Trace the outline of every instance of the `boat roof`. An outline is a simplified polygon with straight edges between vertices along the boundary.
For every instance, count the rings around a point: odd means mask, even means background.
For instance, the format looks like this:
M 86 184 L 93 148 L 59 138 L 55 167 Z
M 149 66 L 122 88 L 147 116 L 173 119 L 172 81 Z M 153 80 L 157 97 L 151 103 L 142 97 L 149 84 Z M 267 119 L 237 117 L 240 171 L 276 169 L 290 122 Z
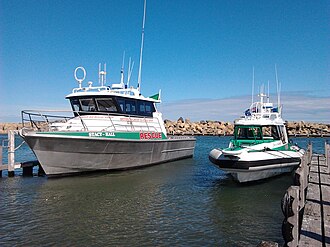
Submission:
M 73 89 L 71 93 L 66 96 L 66 99 L 85 97 L 112 97 L 114 96 L 127 98 L 147 101 L 155 103 L 161 103 L 160 96 L 161 90 L 156 94 L 149 97 L 145 97 L 141 95 L 139 87 L 135 88 L 132 86 L 128 86 L 129 82 L 129 78 L 127 84 L 124 83 L 124 73 L 122 68 L 121 73 L 121 82 L 116 84 L 112 84 L 111 86 L 106 86 L 106 68 L 104 64 L 104 70 L 101 70 L 101 64 L 99 64 L 99 86 L 93 86 L 93 82 L 89 81 L 87 86 L 82 86 L 82 82 L 85 80 L 86 74 L 86 70 L 81 66 L 76 68 L 74 72 L 74 77 L 78 83 L 79 87 Z M 77 73 L 78 70 L 81 70 L 83 76 L 80 78 L 78 78 Z
M 98 86 L 96 87 L 90 86 L 88 87 L 84 87 L 74 88 L 72 92 L 66 96 L 66 99 L 74 98 L 79 97 L 98 97 L 100 96 L 109 97 L 113 96 L 122 97 L 139 100 L 142 100 L 151 102 L 155 103 L 159 103 L 161 102 L 160 97 L 160 91 L 159 93 L 149 97 L 146 97 L 142 96 L 138 90 L 132 87 L 131 88 L 113 89 L 111 87 L 105 86 Z
M 244 112 L 244 116 L 242 116 L 234 121 L 235 126 L 236 125 L 284 125 L 285 123 L 281 116 L 281 107 L 275 107 L 274 108 L 273 103 L 269 102 L 269 99 L 266 94 L 260 93 L 260 101 L 259 101 L 252 103 L 250 107 Z M 264 102 L 264 98 L 266 98 L 267 96 L 267 102 Z
M 259 117 L 243 117 L 235 120 L 234 123 L 236 125 L 258 125 L 262 126 L 275 125 L 284 125 L 285 121 L 281 118 L 280 117 L 276 118 L 273 117 L 275 116 L 261 116 Z

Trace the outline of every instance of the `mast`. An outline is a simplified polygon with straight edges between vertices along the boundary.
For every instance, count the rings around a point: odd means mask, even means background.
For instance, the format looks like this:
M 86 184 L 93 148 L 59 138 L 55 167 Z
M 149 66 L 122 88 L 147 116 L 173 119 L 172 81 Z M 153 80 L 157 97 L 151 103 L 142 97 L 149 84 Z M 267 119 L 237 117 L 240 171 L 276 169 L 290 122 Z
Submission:
M 278 109 L 279 113 L 281 113 L 280 100 L 280 86 L 278 78 L 277 69 L 276 63 L 275 65 L 275 73 L 277 88 L 277 96 L 278 100 L 277 98 Z
M 134 60 L 132 63 L 131 58 L 130 56 L 129 60 L 128 69 L 127 84 L 126 84 L 128 88 L 129 86 L 129 84 L 130 80 L 134 65 Z
M 124 87 L 124 66 L 125 54 L 125 50 L 123 53 L 123 58 L 121 70 L 121 82 L 120 82 L 122 86 L 123 89 Z
M 270 89 L 269 86 L 270 88 L 269 83 L 269 79 L 268 81 L 268 88 L 267 99 L 267 103 L 269 103 L 270 95 L 270 91 L 269 93 Z
M 99 63 L 99 75 L 98 80 L 99 78 L 99 84 L 101 84 L 102 88 L 106 83 L 106 64 L 105 62 L 103 66 L 104 68 L 102 71 L 101 63 Z
M 250 100 L 252 100 L 251 104 L 255 103 L 254 102 L 254 85 L 255 79 L 254 66 L 253 67 L 253 71 L 252 86 L 252 99 Z
M 139 66 L 138 79 L 138 84 L 137 88 L 140 93 L 141 81 L 142 65 L 143 45 L 144 47 L 144 30 L 145 24 L 146 8 L 146 0 L 144 0 L 144 10 L 143 17 L 142 30 L 141 39 L 140 56 Z

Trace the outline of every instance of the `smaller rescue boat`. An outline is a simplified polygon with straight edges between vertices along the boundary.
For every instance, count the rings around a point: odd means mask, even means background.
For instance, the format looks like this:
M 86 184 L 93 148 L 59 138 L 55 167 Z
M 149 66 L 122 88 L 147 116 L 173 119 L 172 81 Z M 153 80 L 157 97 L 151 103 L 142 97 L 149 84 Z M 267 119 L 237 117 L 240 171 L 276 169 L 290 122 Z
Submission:
M 278 175 L 284 173 L 290 172 L 298 166 L 305 151 L 289 142 L 284 120 L 282 119 L 280 106 L 275 107 L 269 101 L 269 97 L 263 93 L 259 93 L 260 101 L 252 103 L 249 109 L 245 111 L 245 115 L 234 121 L 234 137 L 230 142 L 228 148 L 223 149 L 217 148 L 212 150 L 209 155 L 209 160 L 222 170 L 229 173 L 236 180 L 241 183 L 255 181 Z M 267 97 L 267 102 L 264 101 Z

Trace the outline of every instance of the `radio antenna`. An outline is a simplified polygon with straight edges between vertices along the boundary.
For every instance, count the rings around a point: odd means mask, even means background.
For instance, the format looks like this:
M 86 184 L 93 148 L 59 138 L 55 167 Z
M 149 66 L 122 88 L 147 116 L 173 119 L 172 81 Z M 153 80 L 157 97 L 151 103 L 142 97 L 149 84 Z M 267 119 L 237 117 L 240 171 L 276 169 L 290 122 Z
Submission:
M 123 57 L 121 71 L 121 84 L 124 89 L 124 68 L 125 54 L 125 50 L 123 53 Z
M 128 69 L 127 84 L 126 84 L 128 88 L 129 86 L 129 84 L 130 80 L 134 65 L 134 60 L 132 63 L 131 58 L 130 56 L 129 60 Z
M 138 79 L 138 84 L 137 88 L 140 93 L 141 82 L 142 60 L 143 51 L 144 41 L 144 30 L 145 24 L 146 8 L 146 0 L 144 0 L 144 11 L 143 15 L 142 32 L 141 39 L 140 56 L 139 66 Z
M 275 73 L 277 88 L 278 105 L 279 113 L 281 113 L 280 98 L 280 94 L 281 86 L 278 79 L 277 67 L 275 63 Z
M 251 95 L 252 99 L 250 100 L 252 100 L 251 104 L 255 103 L 254 102 L 254 90 L 255 78 L 254 65 L 253 67 L 253 74 L 252 78 L 253 76 L 252 81 L 252 97 Z

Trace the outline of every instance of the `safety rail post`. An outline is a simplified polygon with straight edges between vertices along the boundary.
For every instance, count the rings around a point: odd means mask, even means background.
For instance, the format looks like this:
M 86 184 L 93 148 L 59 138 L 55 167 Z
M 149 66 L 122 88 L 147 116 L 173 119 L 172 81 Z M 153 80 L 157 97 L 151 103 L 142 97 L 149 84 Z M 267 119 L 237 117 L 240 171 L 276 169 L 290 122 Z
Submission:
M 15 164 L 15 131 L 11 130 L 9 130 L 8 133 L 8 177 L 12 177 L 16 174 L 14 174 Z
M 86 125 L 82 119 L 81 116 L 78 111 L 76 112 L 82 124 L 85 131 L 88 131 L 88 129 Z
M 162 127 L 160 126 L 162 126 L 159 120 L 159 118 L 157 118 L 158 126 L 159 127 L 161 132 L 162 132 Z M 155 126 L 155 128 L 156 128 L 156 127 Z
M 149 132 L 150 130 L 149 125 L 148 125 L 146 117 L 144 117 L 144 120 L 146 124 L 146 126 L 148 130 Z
M 107 114 L 111 123 L 114 130 L 115 132 L 116 128 L 111 118 L 110 114 Z
M 129 121 L 131 129 L 130 131 L 135 131 L 135 127 L 132 120 L 130 114 L 129 116 Z

